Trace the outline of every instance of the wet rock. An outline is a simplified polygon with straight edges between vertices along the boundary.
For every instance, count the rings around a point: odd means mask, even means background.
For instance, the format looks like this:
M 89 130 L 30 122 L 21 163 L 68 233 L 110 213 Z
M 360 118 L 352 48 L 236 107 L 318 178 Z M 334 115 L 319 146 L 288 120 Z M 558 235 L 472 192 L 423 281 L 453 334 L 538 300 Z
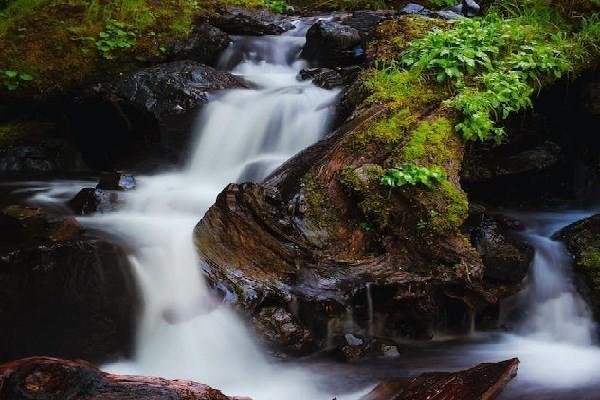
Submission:
M 18 206 L 12 206 L 0 212 L 0 225 L 3 229 L 9 220 L 13 237 L 0 236 L 0 339 L 0 362 L 35 355 L 49 355 L 100 361 L 127 354 L 132 348 L 139 297 L 126 256 L 120 248 L 105 241 L 84 237 L 82 227 L 72 218 L 64 218 L 50 214 L 43 210 Z
M 232 35 L 249 35 L 253 36 L 272 35 L 277 35 L 289 30 L 294 29 L 294 25 L 279 15 L 271 12 L 266 9 L 249 9 L 238 7 L 227 7 L 224 11 L 210 19 L 211 24 Z
M 209 282 L 215 287 L 228 287 L 228 292 L 237 294 L 236 305 L 254 317 L 262 308 L 275 304 L 291 306 L 291 299 L 295 298 L 297 322 L 311 332 L 320 348 L 326 347 L 327 335 L 343 334 L 343 324 L 334 329 L 331 322 L 344 320 L 348 309 L 356 308 L 355 323 L 364 330 L 369 326 L 365 282 L 372 282 L 373 312 L 384 321 L 375 333 L 379 336 L 429 338 L 439 315 L 448 315 L 446 308 L 451 306 L 453 316 L 462 321 L 471 311 L 499 300 L 476 283 L 482 278 L 484 269 L 478 254 L 462 237 L 442 237 L 433 244 L 417 240 L 407 243 L 404 235 L 401 242 L 389 236 L 390 245 L 386 251 L 378 250 L 361 253 L 366 235 L 353 234 L 359 230 L 341 230 L 348 238 L 332 239 L 327 232 L 313 228 L 306 221 L 314 210 L 295 202 L 308 197 L 300 183 L 307 170 L 321 164 L 326 172 L 330 161 L 338 160 L 330 152 L 348 148 L 339 144 L 342 138 L 361 128 L 362 124 L 375 114 L 367 113 L 360 115 L 321 142 L 310 147 L 287 162 L 261 184 L 230 184 L 217 198 L 216 202 L 195 228 L 194 237 L 198 249 L 206 263 L 205 271 Z M 340 199 L 339 209 L 347 207 L 341 193 L 332 190 L 331 198 Z M 407 218 L 399 226 L 412 223 Z M 341 249 L 347 245 L 356 250 Z M 438 266 L 433 272 L 430 265 Z M 359 255 L 351 256 L 355 250 Z
M 333 353 L 334 357 L 341 361 L 348 362 L 354 362 L 366 359 L 370 359 L 382 357 L 388 357 L 392 358 L 400 355 L 396 344 L 388 340 L 384 340 L 377 338 L 364 338 L 356 336 L 353 334 L 348 333 L 343 336 L 334 339 L 337 345 Z
M 344 20 L 343 24 L 358 30 L 363 38 L 368 38 L 381 22 L 392 17 L 394 13 L 389 11 L 377 11 L 359 10 L 353 12 L 351 17 Z
M 226 49 L 231 41 L 227 33 L 205 22 L 201 22 L 195 26 L 186 40 L 177 42 L 173 46 L 170 51 L 170 57 L 175 60 L 190 60 L 199 62 L 205 64 L 212 64 L 217 61 L 219 54 Z
M 479 165 L 474 162 L 467 165 L 463 173 L 463 178 L 470 182 L 475 182 L 494 179 L 499 177 L 516 176 L 546 170 L 556 165 L 561 160 L 561 148 L 553 142 L 548 141 L 531 149 L 504 156 L 489 157 L 486 159 L 478 159 Z
M 480 6 L 476 1 L 472 0 L 463 0 L 461 6 L 462 4 L 462 14 L 467 17 L 474 17 L 480 15 L 481 11 L 481 7 Z
M 125 75 L 114 81 L 96 85 L 85 96 L 81 97 L 70 111 L 69 117 L 75 131 L 75 140 L 82 152 L 85 160 L 92 166 L 99 169 L 149 170 L 162 164 L 180 162 L 186 154 L 185 150 L 190 141 L 190 129 L 198 109 L 210 101 L 220 90 L 249 87 L 244 80 L 226 72 L 220 71 L 193 61 L 176 61 L 158 65 Z
M 104 213 L 105 212 L 114 211 L 118 197 L 116 193 L 106 192 L 100 189 L 92 188 L 84 188 L 72 199 L 68 201 L 68 205 L 76 214 L 83 215 L 98 212 Z
M 495 363 L 486 363 L 480 364 L 470 369 L 456 372 L 430 372 L 411 378 L 402 378 L 386 381 L 377 385 L 374 390 L 360 400 L 412 400 L 438 398 L 443 399 L 477 400 L 492 399 L 499 395 L 506 385 L 516 376 L 519 362 L 517 358 Z
M 362 39 L 359 31 L 356 29 L 338 22 L 324 21 L 317 21 L 308 31 L 306 37 L 306 43 L 302 51 L 301 56 L 311 62 L 320 66 L 333 67 L 360 63 L 364 57 L 364 52 L 361 45 Z
M 526 276 L 529 271 L 534 254 L 533 247 L 504 229 L 499 221 L 506 220 L 506 218 L 491 216 L 484 213 L 475 213 L 471 212 L 467 224 L 470 235 L 471 241 L 481 256 L 485 268 L 484 279 L 489 282 L 513 285 L 518 285 Z
M 106 190 L 116 190 L 123 191 L 135 189 L 136 185 L 136 181 L 133 175 L 124 174 L 123 172 L 102 172 L 99 177 L 99 181 L 96 187 L 97 189 Z
M 593 216 L 574 223 L 562 229 L 556 236 L 556 238 L 564 241 L 568 250 L 575 257 L 575 270 L 582 279 L 579 289 L 593 309 L 596 319 L 600 319 L 600 213 Z
M 268 346 L 273 349 L 282 349 L 286 352 L 296 355 L 300 355 L 307 354 L 315 350 L 316 346 L 315 341 L 310 331 L 303 326 L 290 312 L 279 307 L 268 307 L 260 310 L 254 318 L 254 326 L 258 330 L 260 335 L 266 340 Z
M 86 170 L 86 166 L 81 159 L 81 155 L 66 139 L 48 139 L 36 140 L 35 143 L 22 143 L 3 146 L 0 150 L 0 173 L 33 173 L 48 172 L 81 171 Z
M 423 6 L 419 4 L 411 3 L 409 3 L 400 10 L 400 14 L 403 14 L 408 15 L 415 14 L 425 16 L 427 16 L 432 12 Z
M 81 360 L 72 361 L 46 357 L 31 357 L 0 365 L 0 398 L 5 399 L 36 400 L 46 399 L 50 400 L 67 399 L 90 400 L 100 399 L 105 400 L 140 400 L 144 399 L 197 400 L 250 400 L 249 398 L 229 397 L 217 390 L 205 385 L 189 381 L 177 380 L 170 380 L 154 377 L 113 375 L 101 371 L 93 365 Z
M 436 17 L 447 20 L 455 20 L 464 18 L 464 16 L 452 10 L 442 10 L 438 11 L 431 11 L 430 16 Z
M 301 70 L 298 77 L 303 80 L 312 80 L 315 85 L 327 89 L 332 89 L 337 87 L 350 85 L 353 81 L 355 81 L 361 69 L 357 67 L 334 68 L 336 69 L 322 68 L 310 68 Z

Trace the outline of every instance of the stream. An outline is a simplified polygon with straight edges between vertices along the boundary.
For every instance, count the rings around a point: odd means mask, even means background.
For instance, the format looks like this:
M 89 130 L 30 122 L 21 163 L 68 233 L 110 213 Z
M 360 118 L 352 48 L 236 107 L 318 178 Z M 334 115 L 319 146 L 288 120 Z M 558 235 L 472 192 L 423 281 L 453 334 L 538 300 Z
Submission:
M 192 239 L 192 229 L 229 182 L 260 181 L 278 166 L 299 151 L 322 138 L 328 131 L 340 91 L 323 89 L 297 79 L 298 72 L 307 65 L 297 58 L 310 22 L 297 20 L 296 29 L 280 36 L 236 37 L 219 62 L 219 67 L 241 76 L 257 86 L 253 89 L 237 89 L 222 93 L 202 110 L 193 129 L 196 142 L 190 149 L 188 162 L 185 168 L 152 176 L 137 177 L 137 189 L 122 194 L 123 204 L 119 211 L 78 218 L 83 226 L 125 244 L 143 296 L 143 311 L 139 318 L 136 345 L 132 359 L 101 366 L 106 371 L 124 374 L 156 375 L 167 378 L 188 379 L 208 384 L 230 395 L 250 396 L 255 400 L 355 399 L 371 389 L 377 381 L 385 377 L 406 376 L 422 372 L 468 368 L 480 362 L 492 362 L 514 357 L 520 357 L 519 374 L 502 395 L 501 399 L 600 399 L 600 352 L 590 311 L 575 287 L 570 257 L 561 243 L 551 239 L 552 234 L 562 227 L 593 214 L 594 209 L 547 212 L 513 213 L 527 228 L 522 234 L 535 248 L 534 262 L 522 292 L 507 301 L 507 309 L 521 309 L 520 318 L 510 332 L 475 332 L 469 337 L 457 338 L 441 336 L 428 343 L 404 343 L 399 346 L 399 357 L 344 364 L 314 359 L 286 362 L 271 360 L 257 343 L 240 317 L 232 310 L 214 300 L 204 281 Z M 25 182 L 12 185 L 19 193 L 27 195 L 31 204 L 57 207 L 91 182 L 87 180 L 62 180 L 49 182 Z

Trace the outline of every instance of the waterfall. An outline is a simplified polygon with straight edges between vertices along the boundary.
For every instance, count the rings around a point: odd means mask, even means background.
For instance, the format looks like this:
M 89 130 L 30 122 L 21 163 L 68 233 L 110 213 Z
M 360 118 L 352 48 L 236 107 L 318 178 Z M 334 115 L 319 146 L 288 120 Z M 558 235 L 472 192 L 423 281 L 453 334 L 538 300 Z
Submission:
M 328 129 L 329 118 L 339 90 L 328 91 L 297 79 L 298 72 L 305 65 L 296 58 L 304 42 L 305 24 L 298 22 L 296 30 L 282 36 L 252 38 L 236 37 L 220 63 L 252 83 L 253 89 L 228 91 L 207 105 L 199 117 L 195 129 L 196 142 L 187 167 L 181 172 L 138 178 L 138 190 L 125 193 L 123 208 L 114 213 L 96 215 L 82 220 L 84 224 L 118 236 L 132 251 L 130 261 L 135 270 L 143 297 L 144 310 L 139 322 L 134 359 L 104 366 L 109 372 L 156 375 L 167 378 L 189 379 L 208 384 L 233 395 L 247 395 L 257 400 L 267 400 L 284 398 L 302 400 L 328 397 L 315 389 L 318 379 L 298 370 L 273 366 L 261 352 L 244 323 L 227 307 L 212 298 L 201 273 L 200 262 L 191 238 L 193 228 L 227 183 L 238 181 L 259 181 L 285 160 L 319 139 Z
M 541 340 L 570 343 L 577 345 L 591 345 L 594 340 L 595 325 L 590 311 L 585 302 L 578 293 L 575 287 L 572 269 L 572 260 L 562 243 L 552 239 L 551 235 L 561 228 L 581 218 L 579 214 L 575 213 L 568 214 L 546 213 L 538 215 L 535 219 L 526 221 L 529 227 L 524 233 L 524 237 L 536 249 L 532 267 L 527 279 L 525 298 L 526 317 L 519 329 L 519 333 L 525 336 Z

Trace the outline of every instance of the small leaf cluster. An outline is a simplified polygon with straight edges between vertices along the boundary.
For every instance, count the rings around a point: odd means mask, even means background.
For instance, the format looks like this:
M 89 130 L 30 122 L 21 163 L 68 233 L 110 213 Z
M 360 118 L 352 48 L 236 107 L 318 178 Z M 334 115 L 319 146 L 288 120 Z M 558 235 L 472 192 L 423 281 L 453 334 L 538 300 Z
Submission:
M 4 71 L 0 71 L 0 79 L 3 85 L 7 90 L 12 91 L 16 90 L 22 82 L 31 81 L 33 80 L 33 77 L 29 74 L 22 72 L 11 70 L 6 70 Z
M 389 168 L 385 170 L 383 175 L 380 180 L 381 185 L 392 188 L 397 187 L 401 187 L 407 185 L 415 186 L 421 184 L 429 188 L 431 188 L 437 183 L 441 182 L 446 177 L 443 168 L 437 166 L 427 167 L 410 164 L 398 168 Z
M 122 22 L 115 20 L 110 20 L 107 24 L 104 30 L 99 33 L 99 37 L 96 43 L 96 47 L 100 52 L 104 58 L 109 60 L 114 58 L 114 51 L 120 49 L 124 49 L 132 47 L 136 42 L 137 36 L 135 32 L 128 29 L 128 25 Z
M 286 3 L 285 1 L 281 0 L 263 0 L 264 4 L 269 8 L 269 10 L 275 13 L 281 13 L 279 14 L 295 12 L 294 11 L 294 7 Z

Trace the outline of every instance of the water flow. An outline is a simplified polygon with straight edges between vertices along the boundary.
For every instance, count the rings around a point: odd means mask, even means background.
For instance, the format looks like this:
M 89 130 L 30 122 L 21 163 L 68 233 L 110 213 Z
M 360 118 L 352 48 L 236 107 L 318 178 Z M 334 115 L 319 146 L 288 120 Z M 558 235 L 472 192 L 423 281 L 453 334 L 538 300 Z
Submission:
M 338 91 L 320 89 L 308 82 L 300 82 L 295 78 L 303 65 L 296 57 L 304 41 L 305 24 L 298 22 L 298 29 L 293 33 L 279 37 L 237 38 L 220 63 L 224 66 L 233 67 L 233 73 L 241 75 L 256 86 L 252 90 L 230 90 L 206 107 L 196 126 L 197 144 L 188 166 L 183 172 L 138 178 L 138 190 L 126 193 L 124 208 L 116 212 L 82 219 L 84 223 L 117 236 L 132 248 L 131 262 L 138 277 L 144 303 L 144 311 L 140 319 L 134 360 L 105 366 L 109 371 L 160 376 L 170 378 L 190 379 L 211 385 L 231 394 L 252 396 L 255 400 L 328 398 L 314 389 L 317 380 L 300 371 L 272 366 L 252 340 L 252 336 L 233 312 L 211 297 L 200 271 L 200 263 L 192 242 L 193 227 L 226 184 L 236 181 L 259 180 L 295 153 L 314 142 L 325 133 Z
M 589 345 L 593 343 L 595 327 L 590 310 L 576 290 L 572 269 L 572 261 L 563 243 L 550 238 L 556 231 L 583 216 L 578 213 L 546 213 L 537 215 L 534 219 L 526 220 L 529 229 L 523 234 L 528 242 L 534 246 L 535 253 L 532 267 L 528 277 L 527 288 L 525 295 L 527 313 L 519 331 L 522 335 L 540 340 L 569 343 L 577 345 Z

